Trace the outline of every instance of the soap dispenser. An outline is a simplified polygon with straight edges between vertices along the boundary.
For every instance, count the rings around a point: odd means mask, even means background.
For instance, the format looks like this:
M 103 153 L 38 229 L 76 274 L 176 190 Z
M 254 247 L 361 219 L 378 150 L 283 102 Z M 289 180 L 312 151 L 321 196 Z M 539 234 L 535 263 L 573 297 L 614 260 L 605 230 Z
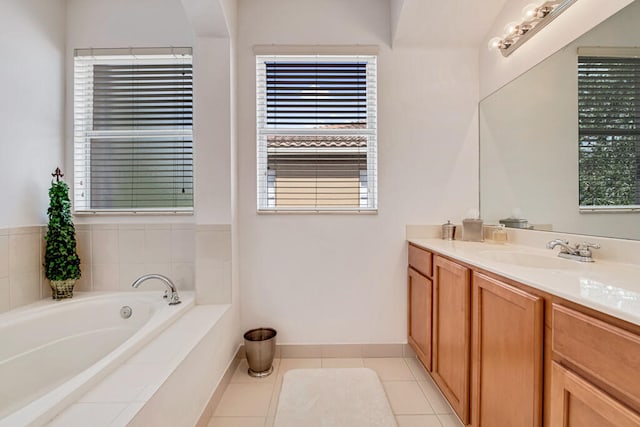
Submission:
M 508 240 L 508 234 L 505 228 L 505 226 L 506 225 L 502 224 L 492 232 L 492 240 L 496 243 L 505 244 Z

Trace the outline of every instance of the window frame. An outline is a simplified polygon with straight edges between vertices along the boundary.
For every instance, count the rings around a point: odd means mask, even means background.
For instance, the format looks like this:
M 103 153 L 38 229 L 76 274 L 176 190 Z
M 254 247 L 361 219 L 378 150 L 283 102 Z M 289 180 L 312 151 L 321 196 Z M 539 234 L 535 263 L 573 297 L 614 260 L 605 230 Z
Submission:
M 84 77 L 79 79 L 78 75 L 94 65 L 104 64 L 113 65 L 127 65 L 137 62 L 153 65 L 166 65 L 189 64 L 192 70 L 193 64 L 192 47 L 161 48 L 128 48 L 74 49 L 74 64 L 73 87 L 74 94 L 73 117 L 73 158 L 74 166 L 73 211 L 74 215 L 133 215 L 142 214 L 165 215 L 193 215 L 195 204 L 195 176 L 193 125 L 181 129 L 174 127 L 163 129 L 143 130 L 134 128 L 102 130 L 95 129 L 91 116 L 93 111 L 93 69 L 90 77 Z M 91 205 L 91 138 L 118 137 L 144 141 L 151 141 L 160 136 L 185 139 L 189 174 L 185 176 L 187 181 L 190 206 L 143 207 L 139 206 L 111 208 L 96 207 Z M 193 87 L 189 96 L 193 97 Z M 87 92 L 87 87 L 91 88 L 86 94 L 81 91 Z M 175 180 L 179 175 L 172 175 Z M 191 112 L 193 118 L 193 102 Z
M 336 213 L 376 214 L 378 209 L 378 200 L 377 123 L 377 55 L 369 53 L 360 55 L 356 54 L 301 54 L 297 52 L 282 54 L 256 54 L 256 159 L 257 189 L 256 194 L 257 212 L 263 214 L 294 213 L 306 213 L 313 214 Z M 292 126 L 282 127 L 269 127 L 267 120 L 267 105 L 266 62 L 306 62 L 310 63 L 327 62 L 362 62 L 366 61 L 366 127 L 358 129 L 335 129 L 314 127 L 304 128 Z M 366 154 L 366 189 L 363 188 L 362 172 L 358 172 L 359 184 L 356 197 L 359 201 L 359 206 L 320 206 L 317 199 L 314 205 L 304 206 L 277 206 L 275 202 L 276 193 L 274 172 L 269 170 L 269 149 L 267 140 L 269 136 L 328 137 L 350 137 L 357 136 L 366 138 L 366 148 L 360 151 Z M 322 149 L 315 147 L 316 153 L 332 153 L 331 149 Z M 366 194 L 366 205 L 363 201 L 363 194 Z M 349 153 L 344 148 L 342 153 Z
M 578 48 L 578 99 L 579 103 L 578 112 L 579 119 L 578 128 L 579 139 L 578 156 L 578 186 L 579 194 L 578 205 L 580 213 L 635 212 L 640 211 L 640 203 L 625 205 L 585 205 L 581 204 L 582 192 L 582 164 L 584 139 L 600 136 L 608 139 L 611 143 L 619 138 L 634 137 L 640 141 L 640 119 L 636 118 L 632 125 L 637 127 L 633 130 L 626 128 L 630 123 L 616 125 L 601 123 L 597 126 L 593 126 L 592 119 L 586 123 L 592 126 L 582 126 L 582 116 L 590 114 L 589 108 L 593 108 L 597 105 L 609 99 L 605 97 L 581 100 L 582 96 L 596 97 L 602 93 L 606 93 L 610 88 L 603 91 L 604 86 L 599 86 L 590 93 L 588 89 L 583 89 L 584 85 L 593 84 L 596 80 L 591 77 L 582 78 L 582 74 L 595 65 L 596 68 L 608 63 L 614 64 L 637 63 L 640 52 L 637 48 Z M 635 155 L 636 163 L 636 194 L 640 185 L 640 152 L 636 144 L 636 151 Z M 605 112 L 614 117 L 623 118 L 625 114 L 629 114 L 629 110 L 609 110 Z M 631 89 L 616 81 L 615 89 L 619 91 Z M 605 73 L 606 78 L 611 79 L 617 76 L 620 70 Z M 640 63 L 632 69 L 636 76 L 640 76 Z M 640 111 L 640 102 L 636 99 L 634 103 L 636 111 Z M 636 86 L 635 91 L 640 94 L 640 88 Z M 635 201 L 639 199 L 638 194 Z M 617 115 L 613 116 L 614 111 Z

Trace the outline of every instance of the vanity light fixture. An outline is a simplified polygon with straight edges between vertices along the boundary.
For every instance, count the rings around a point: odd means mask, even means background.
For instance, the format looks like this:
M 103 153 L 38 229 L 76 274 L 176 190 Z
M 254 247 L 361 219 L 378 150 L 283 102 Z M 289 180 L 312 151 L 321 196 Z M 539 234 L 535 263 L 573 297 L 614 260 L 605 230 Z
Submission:
M 503 36 L 492 38 L 489 42 L 489 49 L 495 49 L 500 51 L 504 57 L 509 55 L 527 40 L 558 16 L 572 4 L 577 0 L 550 0 L 539 4 L 530 4 L 525 7 L 522 12 L 522 20 L 519 22 L 511 22 L 505 26 Z

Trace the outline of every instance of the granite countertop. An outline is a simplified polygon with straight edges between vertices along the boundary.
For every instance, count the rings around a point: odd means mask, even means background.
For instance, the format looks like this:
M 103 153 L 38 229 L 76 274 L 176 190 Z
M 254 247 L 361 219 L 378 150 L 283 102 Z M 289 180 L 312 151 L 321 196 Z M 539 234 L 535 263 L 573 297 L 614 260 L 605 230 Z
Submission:
M 410 238 L 409 242 L 421 247 L 458 260 L 557 296 L 640 326 L 640 265 L 598 260 L 592 263 L 584 263 L 556 257 L 558 250 L 539 249 L 530 246 L 481 242 L 450 241 L 432 238 Z

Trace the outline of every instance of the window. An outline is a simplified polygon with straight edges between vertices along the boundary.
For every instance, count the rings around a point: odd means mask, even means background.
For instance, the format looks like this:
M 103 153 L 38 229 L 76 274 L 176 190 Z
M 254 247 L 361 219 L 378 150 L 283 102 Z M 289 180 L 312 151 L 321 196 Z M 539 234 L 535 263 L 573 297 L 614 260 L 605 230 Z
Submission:
M 590 56 L 579 56 L 578 65 L 579 141 L 579 201 L 581 210 L 627 210 L 640 208 L 640 58 L 636 57 Z
M 361 212 L 377 210 L 376 56 L 301 56 L 257 56 L 257 135 L 258 211 L 349 211 Z
M 76 212 L 98 212 L 193 211 L 193 148 L 192 133 L 193 99 L 191 48 L 174 49 L 77 50 L 75 55 L 74 80 L 74 207 Z

